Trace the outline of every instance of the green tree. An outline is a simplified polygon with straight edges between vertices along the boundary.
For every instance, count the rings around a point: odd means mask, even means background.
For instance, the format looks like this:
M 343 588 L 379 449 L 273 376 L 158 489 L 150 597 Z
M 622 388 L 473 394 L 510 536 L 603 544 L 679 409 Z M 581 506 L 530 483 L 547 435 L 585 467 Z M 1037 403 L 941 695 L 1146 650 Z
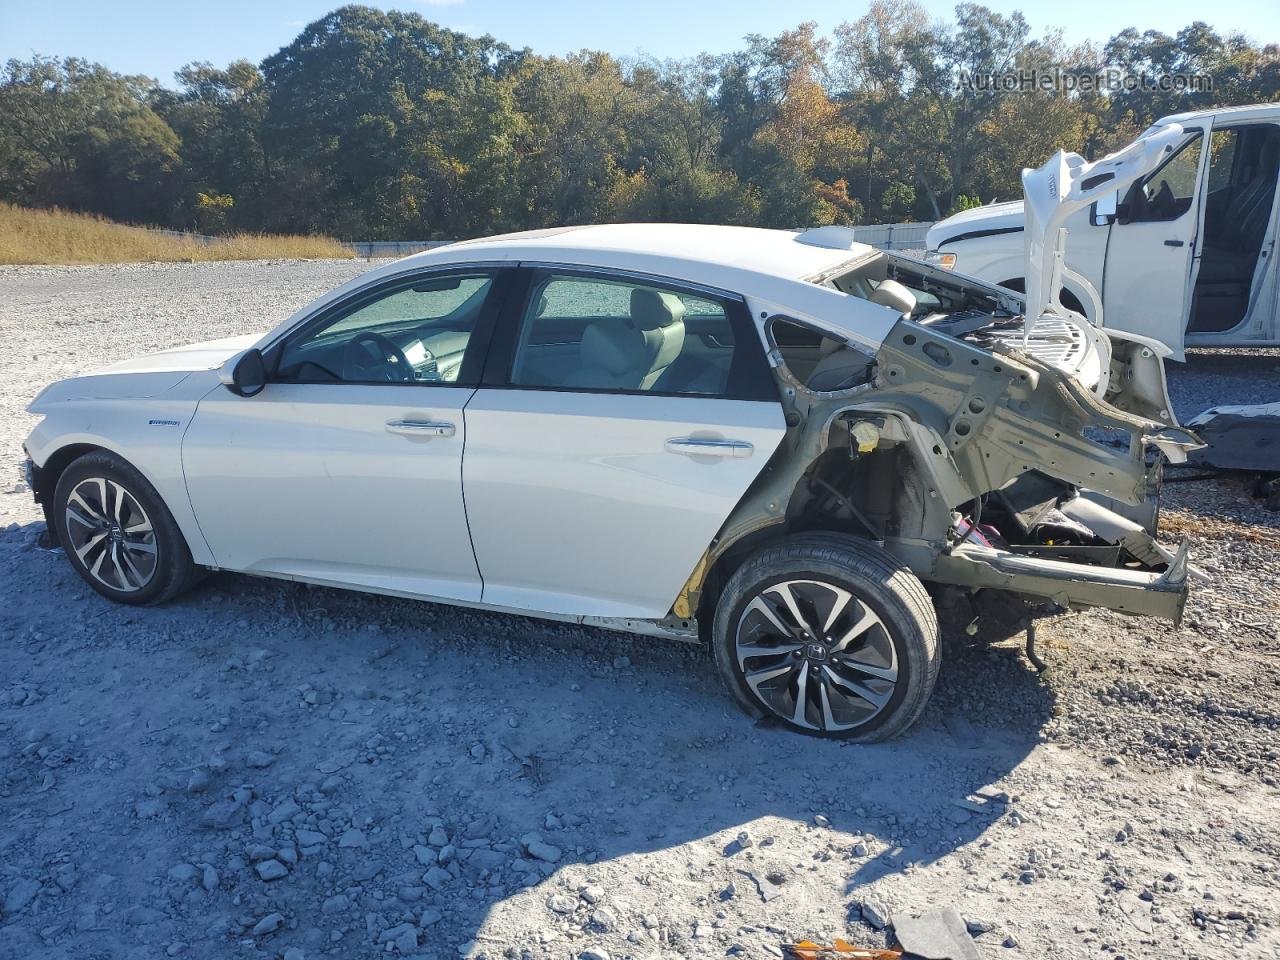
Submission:
M 23 203 L 95 212 L 118 219 L 143 222 L 168 223 L 173 218 L 173 185 L 179 165 L 179 137 L 147 103 L 154 84 L 148 78 L 124 76 L 83 60 L 36 57 L 28 61 L 8 60 L 0 79 L 0 196 Z

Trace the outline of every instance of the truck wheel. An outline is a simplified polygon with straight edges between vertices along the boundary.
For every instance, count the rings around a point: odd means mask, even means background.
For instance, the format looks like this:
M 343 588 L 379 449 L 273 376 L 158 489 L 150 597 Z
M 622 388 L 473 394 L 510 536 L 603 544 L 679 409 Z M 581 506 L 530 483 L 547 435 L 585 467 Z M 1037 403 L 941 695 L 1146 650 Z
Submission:
M 814 736 L 870 742 L 887 739 L 907 729 L 921 715 L 934 686 L 940 664 L 937 616 L 919 578 L 885 551 L 853 536 L 820 533 L 796 535 L 762 548 L 738 567 L 719 597 L 714 618 L 713 648 L 719 670 L 733 698 L 749 715 L 769 717 L 794 730 Z
M 59 478 L 52 503 L 52 514 L 58 538 L 75 571 L 97 592 L 110 599 L 128 604 L 145 605 L 165 602 L 194 583 L 196 569 L 184 537 L 157 492 L 131 464 L 108 451 L 96 451 L 72 461 Z

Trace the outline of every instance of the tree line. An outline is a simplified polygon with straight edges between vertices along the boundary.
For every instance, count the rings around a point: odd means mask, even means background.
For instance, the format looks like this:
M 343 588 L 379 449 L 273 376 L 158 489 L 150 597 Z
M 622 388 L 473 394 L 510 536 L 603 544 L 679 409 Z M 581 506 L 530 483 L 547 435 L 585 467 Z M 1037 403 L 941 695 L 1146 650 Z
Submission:
M 446 29 L 414 14 L 345 5 L 304 28 L 292 42 L 262 62 L 194 63 L 179 70 L 173 88 L 72 57 L 9 60 L 0 76 L 0 200 L 91 212 L 122 221 L 205 231 L 317 232 L 348 239 L 457 238 L 560 224 L 608 221 L 700 221 L 775 226 L 931 220 L 976 203 L 1020 197 L 1019 172 L 1064 147 L 1093 157 L 1124 144 L 1161 115 L 1210 106 L 1280 100 L 1280 49 L 1194 23 L 1174 35 L 1128 28 L 1101 45 L 1068 45 L 1056 31 L 1034 39 L 1023 16 L 960 3 L 951 22 L 936 23 L 915 3 L 874 0 L 866 14 L 822 36 L 811 22 L 774 37 L 748 36 L 738 51 L 683 60 L 623 59 L 592 50 L 558 58 Z M 1091 90 L 1079 80 L 1106 76 L 1208 76 L 1212 88 Z M 973 82 L 968 78 L 1035 72 L 1074 79 L 1031 91 Z

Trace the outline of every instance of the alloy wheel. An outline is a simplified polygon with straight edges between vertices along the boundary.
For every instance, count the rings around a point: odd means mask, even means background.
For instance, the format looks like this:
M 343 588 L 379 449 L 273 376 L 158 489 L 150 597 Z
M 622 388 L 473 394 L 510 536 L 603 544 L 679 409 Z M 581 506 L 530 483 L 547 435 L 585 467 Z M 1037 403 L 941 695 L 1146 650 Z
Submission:
M 111 590 L 130 593 L 143 589 L 154 577 L 157 566 L 157 542 L 150 518 L 135 496 L 117 481 L 101 477 L 90 477 L 79 482 L 68 495 L 65 508 L 66 529 L 71 548 L 90 576 Z
M 873 720 L 890 702 L 898 685 L 899 669 L 895 645 L 880 617 L 861 599 L 840 586 L 820 580 L 798 579 L 781 581 L 764 587 L 745 605 L 735 631 L 735 654 L 744 679 L 761 703 L 779 717 L 799 727 L 827 732 L 847 731 Z

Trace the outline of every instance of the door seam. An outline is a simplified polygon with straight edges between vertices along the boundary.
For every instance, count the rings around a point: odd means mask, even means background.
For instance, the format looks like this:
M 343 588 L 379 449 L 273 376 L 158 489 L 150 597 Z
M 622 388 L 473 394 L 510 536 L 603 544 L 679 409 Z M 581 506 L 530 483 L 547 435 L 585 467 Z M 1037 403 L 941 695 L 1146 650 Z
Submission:
M 480 388 L 475 388 L 459 412 L 463 422 L 462 452 L 459 461 L 459 470 L 460 492 L 464 516 L 464 522 L 467 528 L 468 540 L 472 550 L 473 559 L 481 589 L 480 603 L 484 601 L 485 583 L 471 528 L 467 503 L 465 476 L 466 449 L 470 431 L 467 421 L 467 408 L 479 392 Z
M 223 389 L 222 384 L 217 384 L 205 394 L 200 396 L 191 414 L 188 418 L 179 440 L 179 462 L 182 474 L 184 492 L 188 501 L 188 505 L 198 533 L 204 543 L 209 556 L 213 558 L 215 568 L 221 569 L 220 561 L 208 541 L 191 497 L 185 462 L 185 445 L 186 437 L 204 401 L 218 389 Z

